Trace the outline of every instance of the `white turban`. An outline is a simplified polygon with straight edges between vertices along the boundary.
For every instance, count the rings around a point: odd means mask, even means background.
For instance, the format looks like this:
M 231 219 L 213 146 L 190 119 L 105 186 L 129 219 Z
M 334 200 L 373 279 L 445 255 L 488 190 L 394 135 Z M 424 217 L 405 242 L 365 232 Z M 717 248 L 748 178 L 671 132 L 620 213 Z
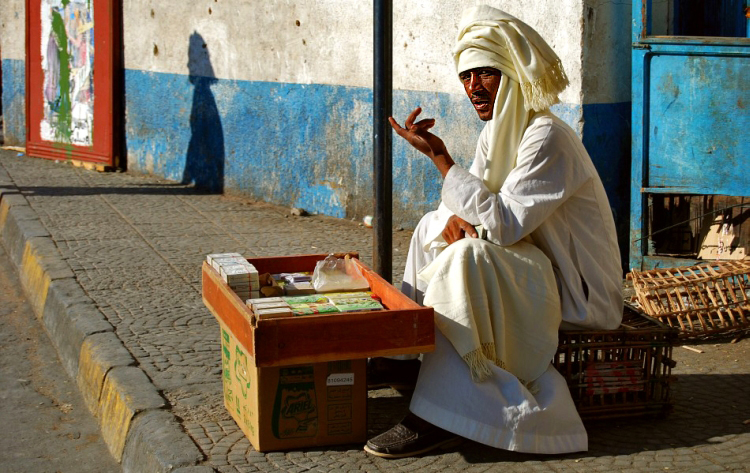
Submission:
M 559 58 L 541 36 L 529 26 L 509 14 L 488 6 L 478 6 L 465 10 L 460 21 L 458 37 L 453 53 L 457 73 L 480 67 L 489 67 L 500 70 L 503 75 L 495 100 L 492 119 L 486 126 L 490 127 L 487 161 L 483 179 L 489 190 L 495 193 L 499 191 L 508 174 L 515 166 L 518 148 L 533 111 L 542 111 L 559 102 L 558 96 L 569 83 Z

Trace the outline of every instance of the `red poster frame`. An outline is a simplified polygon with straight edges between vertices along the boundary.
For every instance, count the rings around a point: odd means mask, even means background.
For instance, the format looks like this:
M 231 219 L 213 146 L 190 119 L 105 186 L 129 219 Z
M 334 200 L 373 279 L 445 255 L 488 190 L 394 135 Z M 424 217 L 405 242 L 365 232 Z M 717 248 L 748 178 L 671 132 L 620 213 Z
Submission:
M 121 153 L 121 136 L 122 66 L 121 62 L 122 54 L 121 0 L 91 0 L 94 22 L 94 38 L 93 87 L 94 91 L 92 145 L 86 146 L 43 140 L 41 136 L 41 122 L 44 115 L 44 74 L 42 70 L 42 45 L 41 0 L 26 0 L 26 152 L 28 156 L 50 159 L 68 159 L 93 163 L 99 168 L 106 169 L 120 167 Z

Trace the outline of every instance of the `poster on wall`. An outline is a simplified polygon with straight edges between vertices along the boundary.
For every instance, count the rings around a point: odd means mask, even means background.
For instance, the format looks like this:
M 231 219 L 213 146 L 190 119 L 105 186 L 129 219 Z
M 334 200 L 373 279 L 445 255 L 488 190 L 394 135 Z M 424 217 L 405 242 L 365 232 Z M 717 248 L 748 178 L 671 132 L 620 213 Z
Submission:
M 41 46 L 44 99 L 44 111 L 40 125 L 41 137 L 43 141 L 58 142 L 87 146 L 92 146 L 93 116 L 93 81 L 94 29 L 93 12 L 89 0 L 42 0 L 42 16 L 41 21 L 42 37 Z
M 119 94 L 123 94 L 118 82 L 121 36 L 119 2 L 114 0 L 27 0 L 27 148 L 27 155 L 52 159 L 69 159 L 100 164 L 104 167 L 118 167 L 118 126 L 120 122 Z

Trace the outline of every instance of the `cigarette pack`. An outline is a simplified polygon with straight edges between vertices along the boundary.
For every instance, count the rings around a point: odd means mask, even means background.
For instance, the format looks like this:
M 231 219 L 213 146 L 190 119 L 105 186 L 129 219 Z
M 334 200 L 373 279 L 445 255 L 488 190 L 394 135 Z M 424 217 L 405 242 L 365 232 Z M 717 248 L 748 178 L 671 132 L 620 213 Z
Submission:
M 370 299 L 376 297 L 373 292 L 369 291 L 362 291 L 358 292 L 343 292 L 325 293 L 325 296 L 331 301 L 339 299 L 346 299 L 359 298 Z
M 314 288 L 310 282 L 298 282 L 296 283 L 288 283 L 284 285 L 284 291 L 286 295 L 292 296 L 296 295 L 315 294 L 316 292 Z
M 291 305 L 291 310 L 295 316 L 318 314 L 334 313 L 339 311 L 333 304 L 327 303 L 310 303 L 306 304 L 297 304 Z
M 288 303 L 281 297 L 267 297 L 262 299 L 262 301 L 256 301 L 252 302 L 255 304 L 259 304 L 264 303 L 262 304 L 281 303 Z
M 283 280 L 289 283 L 310 282 L 312 278 L 312 274 L 309 272 L 298 272 L 294 273 L 282 273 L 273 275 L 274 279 Z
M 218 257 L 212 259 L 212 267 L 218 271 L 224 266 L 238 264 L 242 264 L 246 263 L 245 257 L 239 256 L 230 256 L 228 257 Z
M 291 305 L 299 304 L 318 303 L 326 303 L 329 301 L 325 295 L 320 295 L 314 294 L 316 295 L 291 296 L 287 296 L 280 298 L 284 301 Z
M 259 310 L 275 308 L 287 308 L 291 306 L 284 301 L 272 302 L 267 302 L 263 299 L 249 299 L 248 302 L 252 310 Z
M 255 312 L 256 316 L 260 319 L 279 318 L 286 317 L 290 317 L 294 316 L 293 311 L 288 307 L 279 307 L 275 308 L 271 308 L 261 309 Z
M 218 270 L 214 264 L 214 260 L 222 258 L 239 258 L 245 260 L 240 253 L 231 252 L 233 253 L 219 253 L 211 254 L 207 255 L 207 260 L 208 264 Z
M 332 305 L 337 308 L 341 312 L 354 312 L 365 311 L 382 310 L 383 306 L 377 300 L 370 298 L 348 298 L 350 299 L 341 298 L 339 299 L 334 299 Z

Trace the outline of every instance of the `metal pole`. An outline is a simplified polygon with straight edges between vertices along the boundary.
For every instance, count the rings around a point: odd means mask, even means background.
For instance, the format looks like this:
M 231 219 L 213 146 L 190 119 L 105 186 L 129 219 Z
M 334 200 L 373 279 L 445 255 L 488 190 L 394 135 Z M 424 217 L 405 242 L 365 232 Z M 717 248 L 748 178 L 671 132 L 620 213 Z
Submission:
M 374 156 L 374 201 L 375 206 L 374 217 L 373 262 L 374 270 L 389 283 L 392 279 L 392 181 L 391 128 L 387 118 L 392 115 L 392 0 L 374 0 L 374 71 L 373 94 Z

